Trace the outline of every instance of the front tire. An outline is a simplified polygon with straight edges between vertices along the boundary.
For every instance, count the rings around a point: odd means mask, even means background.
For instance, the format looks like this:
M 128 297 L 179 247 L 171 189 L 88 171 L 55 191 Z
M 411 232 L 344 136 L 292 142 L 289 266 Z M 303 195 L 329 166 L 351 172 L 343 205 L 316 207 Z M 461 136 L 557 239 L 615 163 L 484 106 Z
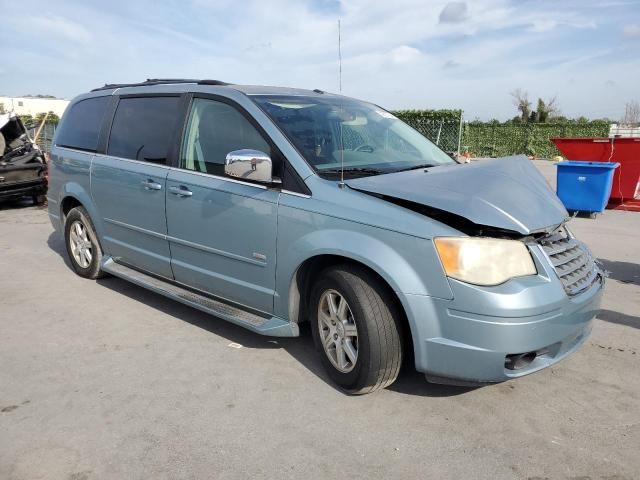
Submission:
M 65 226 L 65 242 L 68 255 L 74 271 L 80 276 L 85 278 L 94 279 L 100 278 L 105 275 L 100 269 L 103 254 L 92 222 L 86 210 L 82 207 L 75 207 L 69 211 L 66 217 Z
M 327 269 L 321 273 L 312 288 L 310 296 L 311 326 L 315 344 L 324 367 L 333 381 L 350 394 L 365 394 L 390 385 L 396 380 L 401 367 L 403 354 L 400 315 L 394 299 L 384 284 L 375 276 L 363 268 L 346 264 Z

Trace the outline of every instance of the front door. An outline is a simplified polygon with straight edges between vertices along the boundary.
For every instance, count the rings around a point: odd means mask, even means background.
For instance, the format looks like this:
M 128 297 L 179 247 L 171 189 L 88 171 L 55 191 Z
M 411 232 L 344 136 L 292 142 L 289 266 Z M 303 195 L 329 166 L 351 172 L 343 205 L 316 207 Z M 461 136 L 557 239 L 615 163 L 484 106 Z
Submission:
M 106 155 L 96 155 L 92 163 L 91 182 L 91 191 L 104 225 L 103 248 L 117 261 L 168 278 L 172 277 L 165 211 L 165 201 L 166 181 L 169 170 L 166 165 L 168 154 L 179 120 L 179 96 L 150 97 L 120 98 L 113 121 Z
M 180 153 L 180 168 L 171 170 L 167 178 L 166 203 L 167 229 L 172 258 L 172 266 L 176 281 L 248 307 L 268 313 L 272 312 L 275 283 L 277 214 L 279 192 L 258 184 L 234 180 L 224 175 L 224 160 L 230 151 L 246 148 L 258 150 L 271 156 L 271 146 L 246 117 L 234 106 L 225 102 L 207 98 L 194 98 L 191 105 Z

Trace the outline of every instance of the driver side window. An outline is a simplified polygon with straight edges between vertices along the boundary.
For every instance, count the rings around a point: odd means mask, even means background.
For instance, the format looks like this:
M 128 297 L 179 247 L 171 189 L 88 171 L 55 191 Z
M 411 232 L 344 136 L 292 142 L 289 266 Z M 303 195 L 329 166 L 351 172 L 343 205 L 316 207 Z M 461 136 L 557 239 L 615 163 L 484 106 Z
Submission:
M 181 167 L 190 170 L 222 176 L 224 172 L 224 165 L 227 154 L 235 150 L 248 149 L 258 150 L 272 156 L 271 147 L 257 129 L 234 107 L 226 103 L 209 99 L 195 98 L 192 104 L 182 145 L 180 163 Z

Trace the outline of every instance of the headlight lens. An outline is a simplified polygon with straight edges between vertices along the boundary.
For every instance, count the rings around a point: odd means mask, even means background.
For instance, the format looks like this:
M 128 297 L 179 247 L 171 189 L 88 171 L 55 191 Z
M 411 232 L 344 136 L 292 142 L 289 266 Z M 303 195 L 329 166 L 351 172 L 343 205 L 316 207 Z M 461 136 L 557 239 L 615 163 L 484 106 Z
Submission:
M 447 276 L 472 284 L 488 286 L 501 284 L 511 278 L 536 274 L 537 272 L 532 258 L 525 244 L 521 241 L 487 238 L 463 237 L 440 237 L 434 239 L 436 248 Z

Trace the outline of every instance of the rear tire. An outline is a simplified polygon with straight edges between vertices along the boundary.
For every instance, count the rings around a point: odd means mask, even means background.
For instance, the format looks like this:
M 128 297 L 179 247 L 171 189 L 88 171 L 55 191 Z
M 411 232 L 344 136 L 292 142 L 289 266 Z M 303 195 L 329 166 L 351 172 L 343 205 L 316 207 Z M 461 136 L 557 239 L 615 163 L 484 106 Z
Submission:
M 311 327 L 315 344 L 324 366 L 331 379 L 350 394 L 365 394 L 390 385 L 395 381 L 399 373 L 403 358 L 402 329 L 399 312 L 394 299 L 386 286 L 375 276 L 362 267 L 345 264 L 327 269 L 320 274 L 310 292 Z
M 90 279 L 97 279 L 106 275 L 100 269 L 103 254 L 95 232 L 95 228 L 86 210 L 82 207 L 75 207 L 69 211 L 66 217 L 65 224 L 65 242 L 68 255 L 71 263 L 74 270 L 79 276 Z

